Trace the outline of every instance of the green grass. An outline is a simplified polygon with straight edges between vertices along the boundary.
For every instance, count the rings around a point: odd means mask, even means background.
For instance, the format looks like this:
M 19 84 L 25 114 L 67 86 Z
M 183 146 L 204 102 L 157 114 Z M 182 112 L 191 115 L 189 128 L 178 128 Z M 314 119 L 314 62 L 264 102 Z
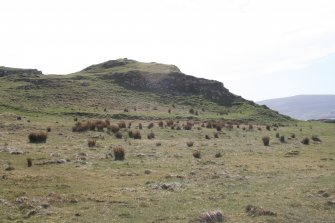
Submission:
M 286 137 L 287 143 L 282 143 L 275 137 L 276 131 L 267 131 L 264 125 L 260 126 L 263 130 L 242 131 L 243 125 L 230 131 L 224 127 L 217 140 L 213 136 L 215 129 L 197 129 L 201 123 L 196 124 L 192 130 L 172 130 L 168 128 L 159 128 L 156 120 L 154 129 L 146 129 L 150 121 L 140 120 L 124 120 L 127 122 L 132 121 L 132 128 L 136 128 L 139 122 L 143 123 L 142 140 L 125 138 L 120 140 L 106 132 L 95 132 L 73 133 L 70 128 L 74 125 L 73 118 L 66 115 L 27 114 L 22 120 L 16 120 L 16 114 L 7 112 L 0 115 L 0 148 L 8 147 L 21 149 L 25 154 L 15 155 L 0 151 L 1 180 L 0 189 L 0 198 L 9 204 L 0 203 L 0 215 L 3 222 L 21 221 L 29 222 L 189 222 L 195 220 L 203 212 L 211 210 L 221 210 L 228 222 L 332 222 L 335 218 L 335 208 L 327 204 L 328 198 L 320 196 L 318 192 L 324 190 L 331 196 L 335 195 L 334 181 L 335 159 L 333 134 L 335 125 L 315 122 L 298 122 L 276 130 Z M 46 143 L 32 144 L 28 142 L 28 135 L 30 131 L 44 130 L 50 126 L 51 130 Z M 268 216 L 250 217 L 243 211 L 247 204 L 258 206 L 277 213 L 277 216 Z M 105 156 L 118 144 L 126 149 L 126 159 L 119 162 Z M 323 142 L 306 146 L 300 143 L 301 138 L 318 135 Z M 68 162 L 60 164 L 35 165 L 37 163 L 66 158 Z M 97 138 L 97 146 L 92 149 L 87 146 L 87 140 L 92 137 Z M 264 147 L 261 139 L 265 134 L 270 136 L 270 146 Z M 175 189 L 170 191 L 159 188 L 163 183 L 175 185 Z M 285 153 L 293 150 L 300 151 L 298 155 L 286 158 Z M 87 154 L 86 160 L 77 160 L 76 157 L 81 151 Z M 153 130 L 156 139 L 147 140 L 145 136 Z M 4 171 L 8 161 L 16 169 L 12 171 Z M 195 159 L 192 154 L 196 150 L 201 151 L 201 159 Z M 15 200 L 24 195 L 28 200 L 21 204 Z M 33 158 L 33 167 L 28 168 L 26 158 Z M 194 141 L 193 147 L 187 147 L 186 141 Z M 296 139 L 288 139 L 291 133 L 296 133 Z M 155 111 L 151 114 L 159 116 L 162 111 Z M 222 157 L 215 158 L 216 152 L 221 152 Z M 206 134 L 211 135 L 211 140 L 204 139 Z M 37 213 L 26 217 L 33 209 Z M 120 120 L 111 120 L 113 124 Z M 157 141 L 163 145 L 156 146 Z M 186 121 L 181 119 L 180 125 Z M 46 204 L 50 205 L 46 208 L 42 208 Z M 147 175 L 145 170 L 151 170 Z

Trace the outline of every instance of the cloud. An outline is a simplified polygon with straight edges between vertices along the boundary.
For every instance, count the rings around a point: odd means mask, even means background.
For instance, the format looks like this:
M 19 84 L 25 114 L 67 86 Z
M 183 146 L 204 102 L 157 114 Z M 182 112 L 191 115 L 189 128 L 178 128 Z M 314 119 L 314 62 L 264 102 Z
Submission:
M 165 1 L 145 0 L 141 1 L 129 0 L 122 1 L 98 0 L 94 1 L 84 0 L 79 2 L 60 0 L 52 3 L 40 0 L 24 1 L 13 0 L 1 3 L 4 12 L 0 16 L 2 42 L 0 44 L 1 53 L 0 58 L 4 65 L 23 66 L 34 66 L 48 73 L 64 73 L 76 71 L 91 64 L 114 58 L 127 57 L 144 61 L 155 61 L 178 65 L 186 73 L 215 79 L 214 75 L 224 75 L 224 78 L 241 78 L 246 75 L 263 75 L 277 71 L 295 69 L 307 66 L 312 61 L 334 53 L 335 13 L 335 2 L 331 0 L 283 0 L 279 1 L 259 0 L 173 0 Z

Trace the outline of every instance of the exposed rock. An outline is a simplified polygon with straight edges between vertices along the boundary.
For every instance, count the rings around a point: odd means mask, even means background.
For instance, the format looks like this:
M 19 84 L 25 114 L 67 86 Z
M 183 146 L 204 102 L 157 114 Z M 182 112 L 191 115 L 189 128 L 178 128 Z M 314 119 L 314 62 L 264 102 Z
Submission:
M 254 217 L 259 216 L 276 216 L 277 214 L 271 211 L 265 210 L 263 208 L 254 206 L 252 205 L 247 205 L 245 209 L 246 213 L 250 216 Z
M 328 205 L 335 207 L 335 196 L 334 196 L 330 198 L 327 202 Z
M 10 153 L 8 154 L 18 155 L 23 154 L 25 153 L 21 150 L 16 148 L 4 148 L 0 149 L 0 151 Z
M 296 150 L 294 150 L 287 152 L 285 155 L 285 157 L 289 157 L 296 156 L 300 154 L 300 152 Z
M 9 206 L 10 204 L 10 202 L 4 199 L 0 199 L 0 205 L 4 205 Z
M 106 79 L 113 80 L 123 86 L 143 90 L 151 91 L 162 94 L 168 94 L 176 96 L 186 96 L 201 95 L 207 98 L 212 101 L 219 103 L 221 105 L 231 105 L 234 100 L 238 98 L 237 96 L 229 92 L 229 90 L 224 87 L 222 83 L 217 81 L 198 78 L 178 72 L 171 72 L 167 74 L 154 74 L 147 72 L 133 70 L 126 73 L 116 73 L 101 75 L 101 78 Z
M 223 222 L 224 218 L 224 217 L 221 211 L 211 211 L 203 213 L 202 213 L 199 218 L 199 222 L 202 223 L 212 223 Z
M 28 200 L 29 199 L 25 196 L 19 196 L 21 197 L 17 197 L 15 201 L 20 204 L 26 203 Z
M 157 189 L 172 191 L 174 191 L 180 189 L 182 186 L 182 184 L 178 182 L 168 182 L 166 183 L 162 183 L 154 185 L 154 188 Z
M 41 75 L 42 73 L 42 72 L 36 69 L 24 69 L 14 68 L 4 67 L 0 67 L 0 77 L 12 75 Z

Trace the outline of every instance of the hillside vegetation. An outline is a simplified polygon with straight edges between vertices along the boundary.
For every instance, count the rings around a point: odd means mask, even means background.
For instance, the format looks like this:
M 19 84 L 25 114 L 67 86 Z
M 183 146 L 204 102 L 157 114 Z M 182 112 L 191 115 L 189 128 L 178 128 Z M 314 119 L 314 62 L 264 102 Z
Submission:
M 334 136 L 335 124 L 315 122 L 300 122 L 232 94 L 220 82 L 184 75 L 176 66 L 153 63 L 140 63 L 132 60 L 120 59 L 91 66 L 79 72 L 67 75 L 44 75 L 37 71 L 8 68 L 4 68 L 6 74 L 0 77 L 0 222 L 30 222 L 34 223 L 57 222 L 97 222 L 138 223 L 159 222 L 188 223 L 245 222 L 288 222 L 335 222 L 335 194 L 334 179 L 335 167 Z
M 14 72 L 0 77 L 0 108 L 3 112 L 9 110 L 22 114 L 27 113 L 35 113 L 53 115 L 78 115 L 92 117 L 142 119 L 175 118 L 214 119 L 224 119 L 264 123 L 283 122 L 288 122 L 292 120 L 267 108 L 255 104 L 231 93 L 220 82 L 198 78 L 183 74 L 176 66 L 153 63 L 143 63 L 126 59 L 119 59 L 88 67 L 77 73 L 66 75 L 43 75 L 38 72 L 30 73 Z M 190 108 L 194 110 L 194 114 L 189 113 Z

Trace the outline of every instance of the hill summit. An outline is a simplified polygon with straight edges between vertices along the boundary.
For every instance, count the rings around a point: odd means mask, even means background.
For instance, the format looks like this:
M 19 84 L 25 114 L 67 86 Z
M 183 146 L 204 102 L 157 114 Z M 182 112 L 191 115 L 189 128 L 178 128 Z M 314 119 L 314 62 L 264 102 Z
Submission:
M 163 94 L 168 94 L 176 96 L 183 96 L 202 95 L 210 100 L 218 103 L 221 105 L 231 105 L 237 97 L 237 96 L 229 92 L 229 90 L 225 88 L 221 82 L 199 78 L 182 73 L 179 68 L 173 65 L 168 65 L 156 63 L 143 63 L 132 60 L 124 59 L 120 59 L 118 60 L 112 60 L 86 68 L 82 71 L 90 73 L 101 73 L 100 79 L 108 80 L 112 80 L 121 85 L 130 88 L 138 90 L 145 90 Z
M 0 93 L 4 96 L 0 100 L 0 111 L 7 111 L 41 113 L 52 115 L 57 114 L 96 117 L 138 119 L 185 118 L 206 119 L 223 119 L 243 121 L 272 122 L 290 121 L 291 119 L 267 108 L 256 104 L 232 93 L 220 82 L 183 74 L 177 66 L 157 63 L 145 63 L 125 58 L 116 60 L 111 60 L 98 64 L 92 65 L 78 72 L 67 75 L 42 75 L 41 71 L 35 70 L 7 69 L 5 75 L 0 76 Z M 21 75 L 24 73 L 29 73 L 35 75 Z

